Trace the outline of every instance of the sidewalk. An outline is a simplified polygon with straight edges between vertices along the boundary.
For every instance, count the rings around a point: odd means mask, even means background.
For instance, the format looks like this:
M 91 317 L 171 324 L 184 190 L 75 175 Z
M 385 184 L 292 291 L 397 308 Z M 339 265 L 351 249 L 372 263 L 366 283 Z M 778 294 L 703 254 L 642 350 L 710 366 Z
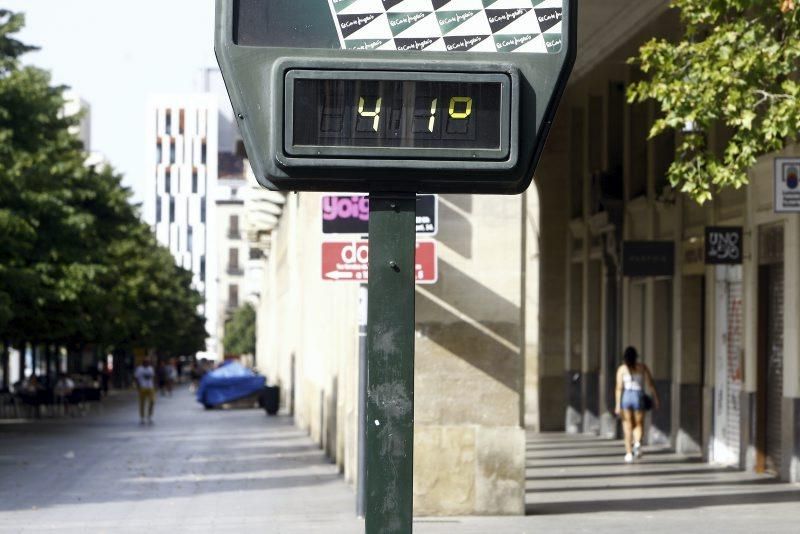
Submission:
M 83 418 L 0 425 L 0 532 L 117 533 L 256 533 L 355 533 L 363 527 L 354 516 L 354 495 L 320 451 L 285 418 L 267 418 L 263 410 L 207 411 L 194 401 L 187 389 L 179 389 L 172 398 L 157 398 L 154 426 L 139 427 L 134 394 L 123 394 L 108 404 L 103 413 Z
M 204 411 L 183 388 L 172 398 L 158 398 L 155 426 L 139 427 L 133 394 L 123 394 L 107 402 L 103 412 L 83 418 L 9 424 L 0 422 L 0 532 L 198 533 L 353 534 L 363 532 L 363 523 L 354 517 L 354 494 L 314 444 L 286 418 L 268 418 L 260 410 Z M 415 534 L 528 534 L 574 532 L 602 533 L 744 532 L 796 533 L 800 524 L 800 486 L 775 483 L 767 478 L 710 466 L 660 450 L 649 450 L 640 464 L 623 466 L 621 444 L 594 438 L 530 434 L 528 442 L 527 517 L 417 518 Z

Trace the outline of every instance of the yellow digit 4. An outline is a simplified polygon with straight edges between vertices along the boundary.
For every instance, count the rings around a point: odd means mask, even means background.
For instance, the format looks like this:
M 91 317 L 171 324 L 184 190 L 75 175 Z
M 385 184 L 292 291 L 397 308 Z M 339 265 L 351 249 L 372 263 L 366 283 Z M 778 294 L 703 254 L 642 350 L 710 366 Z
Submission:
M 382 98 L 380 97 L 377 98 L 375 106 L 373 110 L 365 110 L 365 99 L 362 97 L 359 98 L 358 112 L 360 116 L 370 118 L 370 117 L 374 118 L 373 121 L 373 130 L 377 132 L 379 127 Z
M 449 114 L 451 118 L 456 119 L 464 119 L 468 118 L 471 114 L 472 110 L 472 105 L 473 99 L 470 97 L 451 97 L 449 105 Z M 465 104 L 465 109 L 462 111 L 456 111 L 456 106 L 459 104 Z

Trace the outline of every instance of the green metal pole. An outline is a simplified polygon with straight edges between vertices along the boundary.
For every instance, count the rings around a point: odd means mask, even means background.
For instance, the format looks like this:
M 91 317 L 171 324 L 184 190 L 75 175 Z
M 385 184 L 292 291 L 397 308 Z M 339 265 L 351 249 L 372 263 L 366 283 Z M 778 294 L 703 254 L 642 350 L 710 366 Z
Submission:
M 412 532 L 413 426 L 415 259 L 415 236 L 416 198 L 414 194 L 370 194 L 369 237 L 369 279 L 367 345 L 366 497 L 366 534 L 408 534 Z

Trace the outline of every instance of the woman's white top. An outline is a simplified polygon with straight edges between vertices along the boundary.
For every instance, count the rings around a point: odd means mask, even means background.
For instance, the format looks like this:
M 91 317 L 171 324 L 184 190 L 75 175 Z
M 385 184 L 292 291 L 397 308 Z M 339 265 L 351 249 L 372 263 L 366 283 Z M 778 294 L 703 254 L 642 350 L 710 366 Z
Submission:
M 644 378 L 644 374 L 642 372 L 638 372 L 630 373 L 630 372 L 626 365 L 623 375 L 623 386 L 624 390 L 637 391 L 643 391 Z

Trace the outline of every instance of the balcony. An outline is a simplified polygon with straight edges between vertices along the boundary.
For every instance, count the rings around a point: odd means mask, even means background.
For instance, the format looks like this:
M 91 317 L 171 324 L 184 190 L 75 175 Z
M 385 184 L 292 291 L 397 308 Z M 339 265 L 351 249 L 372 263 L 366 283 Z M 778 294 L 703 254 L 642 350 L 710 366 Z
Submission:
M 229 264 L 226 269 L 226 271 L 228 275 L 237 276 L 243 276 L 244 272 L 243 268 L 239 265 L 235 265 Z

